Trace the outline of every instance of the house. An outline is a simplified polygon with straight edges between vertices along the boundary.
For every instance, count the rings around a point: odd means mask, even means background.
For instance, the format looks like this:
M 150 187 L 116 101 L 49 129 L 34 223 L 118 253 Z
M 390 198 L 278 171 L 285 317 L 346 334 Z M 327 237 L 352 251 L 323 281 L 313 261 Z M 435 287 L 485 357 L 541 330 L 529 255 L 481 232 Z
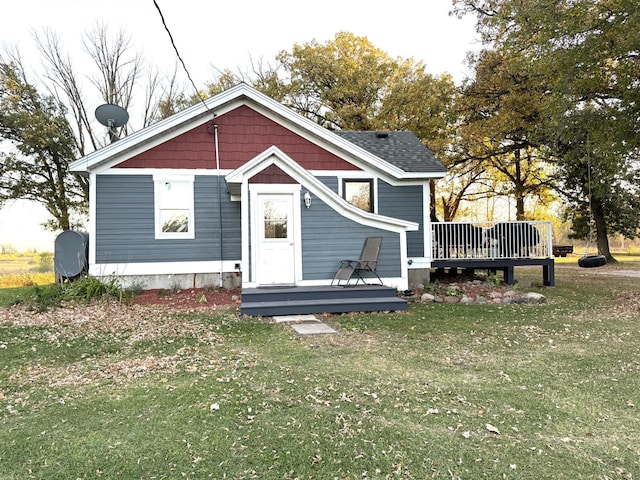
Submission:
M 127 284 L 143 283 L 147 288 L 238 286 L 247 288 L 285 285 L 303 287 L 330 285 L 342 258 L 358 258 L 366 236 L 383 236 L 377 271 L 385 285 L 404 291 L 411 281 L 423 281 L 430 268 L 431 237 L 430 218 L 430 181 L 444 176 L 446 170 L 412 132 L 334 132 L 317 125 L 247 85 L 241 84 L 75 161 L 70 170 L 90 176 L 89 274 L 96 276 L 118 275 Z

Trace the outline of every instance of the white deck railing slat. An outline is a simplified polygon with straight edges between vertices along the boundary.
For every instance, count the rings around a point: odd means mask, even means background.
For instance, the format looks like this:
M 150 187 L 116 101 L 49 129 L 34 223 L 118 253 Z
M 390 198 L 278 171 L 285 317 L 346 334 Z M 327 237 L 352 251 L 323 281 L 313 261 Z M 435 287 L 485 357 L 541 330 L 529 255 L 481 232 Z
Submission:
M 513 222 L 440 222 L 432 223 L 432 260 L 463 259 L 513 259 L 524 258 L 531 259 L 552 258 L 552 236 L 551 221 L 515 221 Z

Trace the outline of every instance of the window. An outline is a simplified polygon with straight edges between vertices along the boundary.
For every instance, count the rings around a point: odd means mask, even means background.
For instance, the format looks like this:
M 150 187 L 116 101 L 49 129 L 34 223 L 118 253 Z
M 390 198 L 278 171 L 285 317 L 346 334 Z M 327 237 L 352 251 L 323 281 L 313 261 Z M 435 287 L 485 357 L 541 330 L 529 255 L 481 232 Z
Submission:
M 373 179 L 343 179 L 342 190 L 343 197 L 346 201 L 359 208 L 368 212 L 374 212 L 373 191 Z
M 195 238 L 194 225 L 194 209 L 193 176 L 156 177 L 154 178 L 155 202 L 155 220 L 156 238 Z
M 273 201 L 269 200 L 264 202 L 264 239 L 284 239 L 288 238 L 288 203 L 285 201 Z

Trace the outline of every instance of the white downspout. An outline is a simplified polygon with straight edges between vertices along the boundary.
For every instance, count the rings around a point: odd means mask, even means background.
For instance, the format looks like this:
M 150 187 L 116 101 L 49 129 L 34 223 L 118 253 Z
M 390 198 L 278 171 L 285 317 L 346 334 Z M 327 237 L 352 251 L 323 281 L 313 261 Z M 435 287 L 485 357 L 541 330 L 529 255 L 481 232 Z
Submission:
M 218 138 L 218 126 L 214 115 L 214 140 L 216 163 L 216 168 L 218 196 L 218 209 L 219 221 L 220 243 L 219 283 L 219 287 L 223 288 L 224 284 L 223 279 L 223 272 L 224 268 L 223 263 L 223 231 L 222 208 L 222 197 L 220 177 L 219 145 Z

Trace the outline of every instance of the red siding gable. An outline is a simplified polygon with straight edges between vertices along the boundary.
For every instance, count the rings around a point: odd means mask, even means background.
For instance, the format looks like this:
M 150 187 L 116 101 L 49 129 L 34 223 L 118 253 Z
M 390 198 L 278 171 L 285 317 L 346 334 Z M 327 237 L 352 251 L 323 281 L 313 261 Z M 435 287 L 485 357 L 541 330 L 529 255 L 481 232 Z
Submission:
M 247 106 L 241 106 L 217 118 L 220 161 L 220 168 L 234 170 L 274 144 L 307 170 L 359 170 L 356 166 L 325 150 L 266 117 Z M 119 164 L 116 168 L 154 168 L 211 169 L 216 167 L 214 138 L 212 126 L 208 123 L 197 127 L 166 142 L 133 157 Z
M 267 167 L 256 175 L 249 179 L 249 183 L 254 184 L 254 183 L 267 184 L 295 184 L 299 183 L 283 171 L 276 165 L 272 164 Z

